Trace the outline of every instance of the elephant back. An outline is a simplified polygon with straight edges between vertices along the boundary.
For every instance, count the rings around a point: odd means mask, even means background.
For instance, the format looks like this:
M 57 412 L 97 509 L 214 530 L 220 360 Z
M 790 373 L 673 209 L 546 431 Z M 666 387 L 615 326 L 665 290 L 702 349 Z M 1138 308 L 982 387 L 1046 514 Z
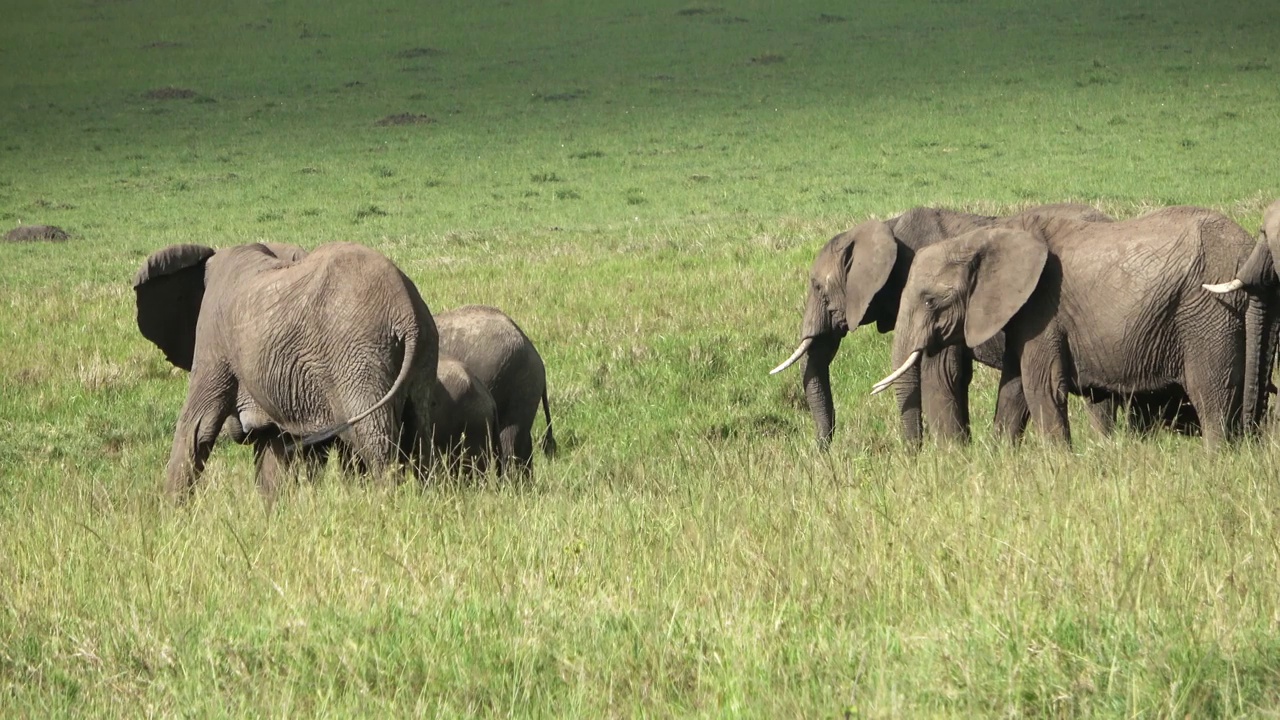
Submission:
M 523 330 L 508 316 L 497 308 L 480 305 L 468 305 L 437 314 L 435 318 L 440 340 L 440 355 L 458 359 L 474 377 L 488 387 L 497 403 L 499 416 L 507 416 L 515 409 L 534 409 L 546 386 L 545 369 L 542 358 Z

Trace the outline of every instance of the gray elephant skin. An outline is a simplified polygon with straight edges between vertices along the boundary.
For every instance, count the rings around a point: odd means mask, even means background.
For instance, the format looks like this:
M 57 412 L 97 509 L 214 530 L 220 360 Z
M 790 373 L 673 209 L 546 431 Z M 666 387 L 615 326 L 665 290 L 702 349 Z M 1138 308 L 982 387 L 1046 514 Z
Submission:
M 1273 359 L 1280 344 L 1280 273 L 1276 266 L 1276 259 L 1280 257 L 1280 199 L 1272 202 L 1264 212 L 1262 225 L 1257 242 L 1249 258 L 1229 283 L 1205 284 L 1205 289 L 1221 294 L 1243 291 L 1251 297 L 1261 296 L 1268 299 L 1270 311 L 1266 319 L 1267 332 L 1263 333 L 1262 356 Z M 1268 384 L 1268 392 L 1274 392 L 1275 386 Z
M 946 209 L 919 207 L 885 221 L 870 220 L 832 238 L 818 253 L 811 269 L 799 348 L 771 373 L 777 373 L 798 360 L 803 360 L 803 388 L 821 448 L 829 443 L 835 428 L 835 410 L 828 368 L 844 336 L 857 327 L 873 323 L 882 334 L 895 328 L 900 298 L 915 256 L 923 248 L 976 229 L 997 225 L 1003 218 L 958 212 Z M 944 438 L 967 439 L 969 434 L 969 412 L 967 394 L 972 358 L 999 370 L 1003 357 L 1003 337 L 998 334 L 978 348 L 950 347 L 924 360 L 902 384 L 915 393 L 914 400 L 906 397 L 900 414 L 907 444 L 918 447 L 923 434 L 922 412 L 929 417 L 931 431 Z M 1038 206 L 1024 212 L 1099 222 L 1111 221 L 1110 217 L 1087 205 L 1067 203 Z
M 468 371 L 464 363 L 448 356 L 442 356 L 439 362 L 432 406 L 432 441 L 434 449 L 447 470 L 467 474 L 483 474 L 492 465 L 501 474 L 503 465 L 498 445 L 500 432 L 496 402 L 487 387 Z
M 225 422 L 233 416 L 232 431 L 254 442 L 260 488 L 269 497 L 274 494 L 279 469 L 289 464 L 287 438 L 310 438 L 312 443 L 339 436 L 360 467 L 376 474 L 403 457 L 407 448 L 429 443 L 423 411 L 407 401 L 412 396 L 428 396 L 435 377 L 439 338 L 429 309 L 414 285 L 389 259 L 372 249 L 348 243 L 325 244 L 308 255 L 296 247 L 254 243 L 217 251 L 202 245 L 173 245 L 150 255 L 134 279 L 139 330 L 176 366 L 191 371 L 187 396 L 177 421 L 166 477 L 166 491 L 177 502 L 188 497 Z
M 459 361 L 471 376 L 488 390 L 496 406 L 499 445 L 502 467 L 526 472 L 531 469 L 533 452 L 532 429 L 540 403 L 545 416 L 546 430 L 542 440 L 543 453 L 549 457 L 554 455 L 556 448 L 548 402 L 545 364 L 533 343 L 518 325 L 502 311 L 490 306 L 469 305 L 436 314 L 435 319 L 439 334 L 440 357 Z
M 1024 402 L 1042 434 L 1070 443 L 1067 395 L 1184 392 L 1197 412 L 1204 438 L 1209 446 L 1235 438 L 1265 405 L 1265 383 L 1270 374 L 1270 359 L 1260 357 L 1259 336 L 1268 307 L 1247 295 L 1212 295 L 1200 285 L 1232 278 L 1253 250 L 1252 238 L 1227 216 L 1201 208 L 1173 207 L 1123 222 L 1092 223 L 1054 217 L 1025 216 L 1008 227 L 981 229 L 919 251 L 902 294 L 893 347 L 895 371 L 875 386 L 880 391 L 923 358 L 953 347 L 979 347 L 1003 330 L 1006 346 L 996 415 L 1024 413 L 1006 406 L 1008 390 L 1017 386 L 1015 402 Z M 1024 426 L 1007 417 L 996 425 L 1017 438 Z

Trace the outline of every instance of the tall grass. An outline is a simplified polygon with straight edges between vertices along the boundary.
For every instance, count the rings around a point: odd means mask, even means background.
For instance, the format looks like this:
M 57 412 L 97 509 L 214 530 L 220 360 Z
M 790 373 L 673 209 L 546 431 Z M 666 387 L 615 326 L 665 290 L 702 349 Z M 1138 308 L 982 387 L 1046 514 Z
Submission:
M 1012 449 L 987 437 L 995 377 L 980 370 L 975 386 L 976 442 L 904 453 L 891 401 L 865 394 L 888 369 L 887 339 L 864 329 L 849 337 L 833 366 L 839 424 L 832 451 L 817 453 L 795 376 L 764 375 L 795 343 L 807 265 L 826 238 L 860 220 L 927 203 L 1001 213 L 1039 202 L 1086 200 L 1121 218 L 1175 202 L 1215 206 L 1252 228 L 1279 188 L 1267 160 L 1280 100 L 1265 4 L 912 2 L 849 10 L 820 3 L 435 3 L 224 3 L 207 9 L 134 2 L 12 6 L 0 26 L 0 226 L 52 222 L 74 234 L 66 244 L 0 246 L 0 708 L 13 715 L 730 715 L 735 716 L 1264 715 L 1280 704 L 1279 577 L 1274 438 L 1208 455 L 1194 438 L 1078 435 L 1070 451 L 1032 440 Z M 158 483 L 187 380 L 136 332 L 129 280 L 144 255 L 171 242 L 233 245 L 258 239 L 314 245 L 344 239 L 380 248 L 411 274 L 434 309 L 481 301 L 508 310 L 545 355 L 561 457 L 538 463 L 533 481 L 374 488 L 329 469 L 316 483 L 293 488 L 269 513 L 255 494 L 249 450 L 221 444 L 190 507 L 164 504 Z

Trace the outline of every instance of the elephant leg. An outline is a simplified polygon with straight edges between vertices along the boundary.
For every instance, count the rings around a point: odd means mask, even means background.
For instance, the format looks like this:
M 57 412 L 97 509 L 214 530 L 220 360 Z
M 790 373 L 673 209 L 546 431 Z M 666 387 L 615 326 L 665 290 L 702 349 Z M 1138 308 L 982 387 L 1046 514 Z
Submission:
M 508 424 L 500 430 L 499 438 L 505 463 L 524 473 L 530 472 L 532 468 L 533 446 L 530 428 L 514 424 Z
M 485 474 L 493 463 L 497 455 L 494 451 L 494 444 L 492 440 L 492 428 L 486 426 L 467 433 L 465 448 L 468 468 L 471 474 L 480 475 Z
M 1002 363 L 1001 375 L 996 404 L 994 422 L 995 435 L 1010 442 L 1015 443 L 1021 440 L 1030 417 L 1020 370 L 1020 358 L 1014 342 L 1012 338 L 1007 338 Z
M 231 415 L 234 403 L 234 393 L 229 373 L 224 372 L 212 377 L 193 378 L 176 426 L 170 457 L 166 470 L 166 491 L 172 502 L 181 503 L 186 500 L 203 469 L 225 420 Z
M 496 417 L 488 423 L 487 433 L 484 444 L 486 457 L 491 458 L 495 464 L 495 471 L 500 476 L 504 475 L 509 464 L 500 447 L 500 430 L 497 424 Z
M 350 428 L 345 439 L 350 445 L 353 458 L 361 464 L 364 470 L 379 480 L 383 479 L 400 457 L 400 429 L 396 419 L 398 413 L 396 408 L 388 406 L 368 416 Z
M 323 472 L 324 466 L 331 452 L 340 447 L 340 443 L 332 442 L 304 449 L 301 456 L 305 477 L 313 483 Z
M 410 393 L 411 400 L 406 402 L 402 416 L 398 448 L 398 454 L 407 461 L 416 478 L 421 481 L 426 481 L 435 458 L 432 437 L 433 430 L 429 421 L 431 409 L 430 402 L 420 398 L 430 398 L 429 391 L 415 388 Z
M 1152 435 L 1165 421 L 1167 417 L 1166 406 L 1157 401 L 1147 402 L 1130 397 L 1125 404 L 1126 415 L 1129 428 L 1134 433 L 1145 436 Z
M 1060 351 L 1053 351 L 1054 360 L 1048 363 L 1036 362 L 1035 357 L 1043 357 L 1045 353 L 1024 353 L 1022 360 L 1022 372 L 1023 386 L 1031 419 L 1039 431 L 1047 438 L 1070 445 L 1071 439 L 1068 411 L 1068 397 Z
M 1114 434 L 1116 417 L 1117 403 L 1113 397 L 1092 397 L 1086 394 L 1083 399 L 1092 425 L 1101 436 L 1109 436 Z
M 292 464 L 285 450 L 285 439 L 280 433 L 273 433 L 271 436 L 257 439 L 254 443 L 254 449 L 256 476 L 260 493 L 269 509 L 273 506 L 281 485 L 289 476 Z
M 1237 438 L 1241 431 L 1243 404 L 1240 389 L 1223 385 L 1223 377 L 1214 378 L 1215 372 L 1189 364 L 1186 369 L 1186 391 L 1200 421 L 1201 432 L 1207 447 L 1214 448 L 1225 441 L 1229 442 Z
M 921 360 L 921 400 L 924 417 L 935 436 L 944 441 L 968 442 L 970 437 L 969 390 L 972 374 L 972 359 L 966 347 L 950 346 L 931 358 Z

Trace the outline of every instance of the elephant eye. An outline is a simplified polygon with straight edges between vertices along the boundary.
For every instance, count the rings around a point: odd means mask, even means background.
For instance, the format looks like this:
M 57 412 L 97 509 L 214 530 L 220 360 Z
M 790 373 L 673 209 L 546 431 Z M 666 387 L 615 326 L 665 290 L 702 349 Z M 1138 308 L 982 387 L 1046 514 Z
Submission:
M 936 304 L 936 299 L 932 297 L 926 297 L 924 301 L 924 306 L 929 309 L 933 309 Z

